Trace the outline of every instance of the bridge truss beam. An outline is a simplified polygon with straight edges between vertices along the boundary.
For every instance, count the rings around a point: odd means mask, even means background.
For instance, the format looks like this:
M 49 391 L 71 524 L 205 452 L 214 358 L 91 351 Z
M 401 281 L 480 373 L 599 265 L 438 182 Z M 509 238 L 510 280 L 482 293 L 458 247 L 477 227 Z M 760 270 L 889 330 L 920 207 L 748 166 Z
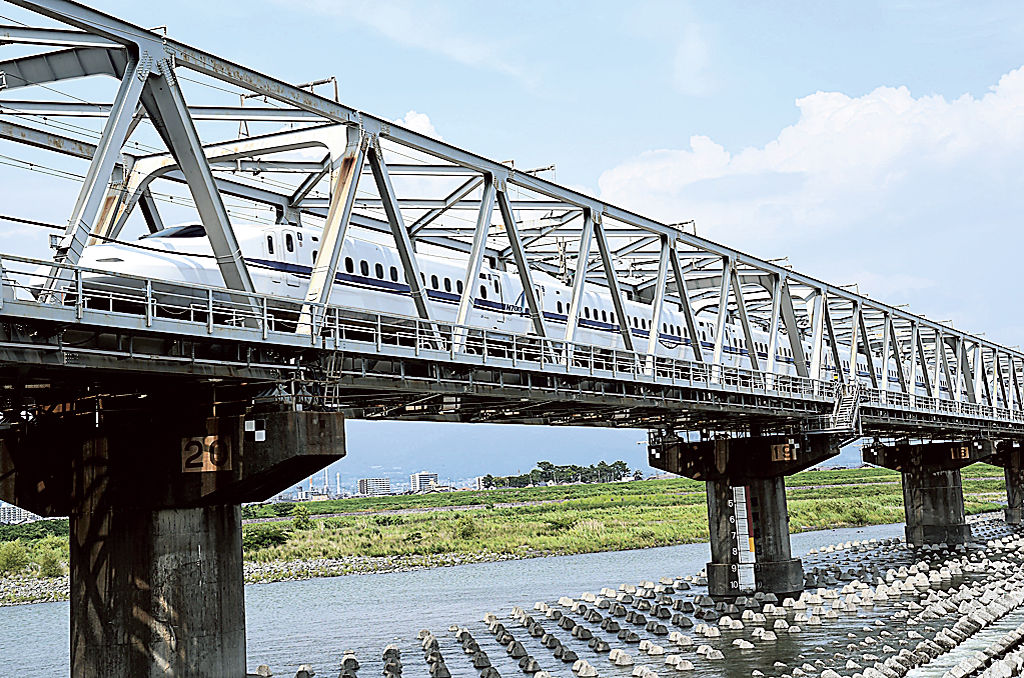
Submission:
M 1001 345 L 708 240 L 617 207 L 501 162 L 493 161 L 67 0 L 16 1 L 11 3 L 66 26 L 0 27 L 0 43 L 41 48 L 40 52 L 0 61 L 11 94 L 83 77 L 120 78 L 124 92 L 111 104 L 0 97 L 0 137 L 81 156 L 92 153 L 87 181 L 56 258 L 70 264 L 89 235 L 119 239 L 133 214 L 141 210 L 150 231 L 164 227 L 151 190 L 155 182 L 187 182 L 230 289 L 252 291 L 223 202 L 225 196 L 271 211 L 273 221 L 326 230 L 307 297 L 312 308 L 328 300 L 349 224 L 401 239 L 395 246 L 407 259 L 425 247 L 457 252 L 468 259 L 467 276 L 482 262 L 515 273 L 525 288 L 520 309 L 536 336 L 559 334 L 571 341 L 589 289 L 612 295 L 614 326 L 624 349 L 657 355 L 667 334 L 695 343 L 695 359 L 720 364 L 736 353 L 747 353 L 756 371 L 769 371 L 786 361 L 800 376 L 844 382 L 865 378 L 878 390 L 911 396 L 920 389 L 939 399 L 1021 411 L 1024 353 Z M 263 98 L 272 105 L 238 106 L 215 101 L 186 104 L 178 92 L 182 69 L 219 87 Z M 565 328 L 550 326 L 537 293 L 539 274 L 558 276 L 572 288 Z M 339 183 L 339 150 L 350 136 L 372 141 L 374 161 Z M 50 117 L 108 120 L 99 142 L 41 129 Z M 173 153 L 135 154 L 125 142 L 148 135 L 166 140 Z M 224 133 L 222 125 L 242 121 L 279 127 L 250 138 Z M 419 317 L 427 318 L 422 276 L 410 285 Z M 632 319 L 622 298 L 647 304 L 650 310 Z M 663 308 L 679 310 L 679 324 L 663 322 Z M 404 279 L 417 278 L 415 268 L 403 263 Z M 115 166 L 128 174 L 123 184 L 113 178 Z M 465 303 L 459 317 L 470 319 L 473 304 Z M 99 210 L 96 205 L 113 200 L 118 208 Z M 374 175 L 374 182 L 359 182 L 364 171 Z M 769 334 L 767 343 L 755 339 L 757 330 Z M 138 84 L 142 109 L 133 104 Z

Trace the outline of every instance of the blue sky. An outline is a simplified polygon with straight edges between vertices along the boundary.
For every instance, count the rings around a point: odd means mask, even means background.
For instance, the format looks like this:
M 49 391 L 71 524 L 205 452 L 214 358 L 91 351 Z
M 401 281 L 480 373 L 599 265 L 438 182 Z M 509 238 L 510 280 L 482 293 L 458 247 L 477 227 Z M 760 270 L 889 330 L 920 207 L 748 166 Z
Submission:
M 766 258 L 788 256 L 794 267 L 837 283 L 858 283 L 860 291 L 1015 346 L 1024 330 L 1017 304 L 1024 147 L 1024 8 L 1013 2 L 703 3 L 669 2 L 419 2 L 319 0 L 266 0 L 145 4 L 97 0 L 94 5 L 145 26 L 166 25 L 174 37 L 296 83 L 335 74 L 341 82 L 342 101 L 376 114 L 430 127 L 449 142 L 524 168 L 556 164 L 557 180 L 669 222 L 695 218 L 699 234 Z M 339 468 L 349 478 L 385 469 L 401 476 L 425 466 L 456 477 L 526 470 L 538 458 L 567 463 L 623 458 L 634 466 L 642 460 L 642 432 L 356 423 L 350 426 L 350 456 Z M 42 192 L 37 179 L 0 169 L 0 204 Z M 48 195 L 19 211 L 20 215 L 65 221 L 74 197 L 49 200 Z M 0 229 L 5 248 L 33 252 L 38 234 Z M 0 153 L 17 154 L 9 144 Z

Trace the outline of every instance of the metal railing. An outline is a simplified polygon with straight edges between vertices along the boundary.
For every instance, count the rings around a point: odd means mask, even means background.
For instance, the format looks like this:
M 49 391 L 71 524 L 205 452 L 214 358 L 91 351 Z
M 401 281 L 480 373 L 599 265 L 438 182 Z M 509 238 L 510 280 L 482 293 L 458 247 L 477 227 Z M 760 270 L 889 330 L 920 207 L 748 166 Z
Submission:
M 159 279 L 79 267 L 70 267 L 25 257 L 9 256 L 0 259 L 0 317 L 13 314 L 44 319 L 49 313 L 72 314 L 78 321 L 103 324 L 127 317 L 133 327 L 213 336 L 229 333 L 231 338 L 255 339 L 283 345 L 409 357 L 625 381 L 770 395 L 833 404 L 841 387 L 839 382 L 764 372 L 742 367 L 716 364 L 504 331 L 332 305 L 306 304 L 289 297 L 239 292 L 220 287 L 177 283 Z M 905 412 L 1007 422 L 1024 423 L 1023 411 L 861 386 L 860 405 Z M 63 267 L 70 270 L 69 281 L 42 303 L 36 299 Z

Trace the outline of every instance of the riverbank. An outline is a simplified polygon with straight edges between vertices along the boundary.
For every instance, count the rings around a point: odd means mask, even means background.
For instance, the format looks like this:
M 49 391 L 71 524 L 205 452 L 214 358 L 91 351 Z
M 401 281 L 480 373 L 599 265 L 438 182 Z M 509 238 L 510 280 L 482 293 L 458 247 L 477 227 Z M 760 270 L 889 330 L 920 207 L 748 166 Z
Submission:
M 285 521 L 249 523 L 242 528 L 246 582 L 260 583 L 373 573 L 404 572 L 463 564 L 637 549 L 705 542 L 708 538 L 704 484 L 682 479 L 665 480 L 427 495 L 312 503 Z M 904 520 L 902 491 L 898 474 L 877 468 L 840 471 L 808 472 L 790 477 L 787 490 L 791 532 L 897 523 Z M 52 553 L 59 540 L 53 536 L 19 545 L 29 562 L 18 574 L 0 577 L 0 606 L 68 599 L 67 576 L 44 577 L 31 559 L 37 553 Z M 966 512 L 973 514 L 1000 508 L 996 501 L 1005 495 L 1000 468 L 976 464 L 963 472 Z M 62 568 L 66 571 L 66 540 Z

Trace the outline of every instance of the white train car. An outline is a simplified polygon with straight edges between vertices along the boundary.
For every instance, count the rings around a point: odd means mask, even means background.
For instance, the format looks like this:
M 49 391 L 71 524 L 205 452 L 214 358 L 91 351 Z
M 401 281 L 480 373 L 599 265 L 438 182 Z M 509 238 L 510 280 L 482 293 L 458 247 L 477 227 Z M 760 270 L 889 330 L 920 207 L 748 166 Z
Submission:
M 112 242 L 86 246 L 79 264 L 85 267 L 169 281 L 179 283 L 221 286 L 222 278 L 201 224 L 182 224 L 142 237 L 138 244 Z M 358 236 L 358 229 L 352 228 L 346 238 L 330 303 L 375 313 L 416 316 L 416 312 L 396 249 Z M 258 293 L 294 300 L 302 300 L 318 252 L 319 236 L 314 232 L 286 225 L 236 225 L 241 250 Z M 650 305 L 623 299 L 627 318 L 618 319 L 607 288 L 585 284 L 575 341 L 605 348 L 622 348 L 620 322 L 627 322 L 638 346 L 646 347 L 651 332 L 657 332 L 657 355 L 693 360 L 694 356 L 681 309 L 666 303 L 660 327 L 651 328 Z M 526 335 L 533 328 L 517 273 L 497 270 L 484 265 L 473 289 L 473 310 L 467 323 L 473 327 Z M 453 323 L 463 292 L 464 260 L 429 254 L 416 255 L 434 319 Z M 566 323 L 572 289 L 546 273 L 531 272 L 545 324 L 551 336 L 559 336 Z M 751 362 L 746 339 L 739 323 L 726 323 L 723 347 L 724 365 L 750 368 Z M 774 373 L 796 376 L 794 357 L 786 336 L 777 338 Z M 879 355 L 874 357 L 877 382 L 898 385 L 897 366 L 892 358 L 883 372 Z M 697 328 L 704 353 L 714 350 L 715 323 L 698 319 Z M 768 332 L 753 327 L 755 347 L 762 368 L 766 363 L 771 342 Z M 846 359 L 837 367 L 829 354 L 822 359 L 826 379 L 838 379 L 838 368 L 848 373 L 850 367 Z M 124 283 L 97 273 L 85 275 L 84 284 L 97 287 Z M 872 384 L 865 357 L 858 354 L 856 371 L 861 384 Z M 944 398 L 950 395 L 944 376 L 938 386 Z M 919 377 L 914 390 L 925 396 L 925 383 Z M 803 338 L 804 354 L 810 356 L 811 344 Z M 841 356 L 849 354 L 849 347 L 839 346 Z

